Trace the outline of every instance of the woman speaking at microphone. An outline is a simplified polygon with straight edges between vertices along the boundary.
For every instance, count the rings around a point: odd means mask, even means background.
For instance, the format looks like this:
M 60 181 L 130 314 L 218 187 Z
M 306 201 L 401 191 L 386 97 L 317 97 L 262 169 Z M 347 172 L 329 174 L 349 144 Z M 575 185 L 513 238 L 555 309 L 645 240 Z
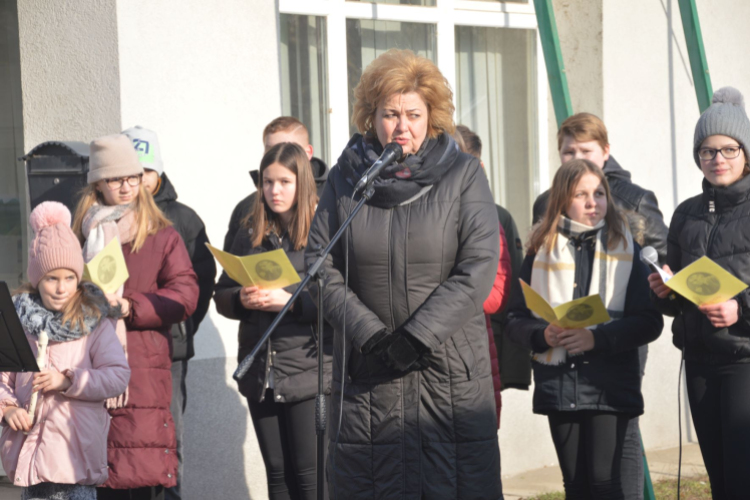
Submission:
M 353 121 L 361 133 L 353 136 L 330 173 L 311 228 L 306 257 L 314 260 L 316 248 L 325 247 L 359 199 L 353 188 L 390 142 L 398 143 L 404 153 L 373 181 L 374 193 L 326 262 L 325 316 L 335 329 L 332 406 L 329 416 L 329 462 L 327 472 L 331 498 L 340 500 L 364 498 L 497 499 L 502 497 L 496 414 L 483 303 L 492 288 L 499 260 L 499 226 L 494 202 L 479 160 L 459 150 L 450 134 L 454 131 L 452 93 L 447 81 L 433 63 L 408 51 L 389 50 L 366 68 L 355 91 Z
M 648 276 L 657 307 L 665 314 L 675 317 L 672 327 L 674 344 L 684 353 L 688 397 L 694 425 L 709 478 L 714 499 L 735 499 L 748 498 L 750 487 L 750 397 L 750 288 L 724 303 L 699 306 L 670 292 L 657 273 Z M 741 93 L 732 87 L 725 87 L 714 93 L 712 105 L 701 115 L 695 128 L 693 154 L 696 163 L 703 173 L 702 194 L 682 202 L 675 211 L 669 229 L 666 271 L 676 273 L 703 256 L 707 256 L 743 282 L 750 283 L 750 182 L 747 149 L 750 144 L 750 125 Z

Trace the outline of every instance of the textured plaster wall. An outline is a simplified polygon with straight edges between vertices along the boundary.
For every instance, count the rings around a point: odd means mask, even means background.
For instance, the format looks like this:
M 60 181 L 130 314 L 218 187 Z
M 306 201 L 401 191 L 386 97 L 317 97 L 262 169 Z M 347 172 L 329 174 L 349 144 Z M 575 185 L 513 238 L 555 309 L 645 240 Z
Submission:
M 602 58 L 602 0 L 553 0 L 553 5 L 565 70 L 568 82 L 571 101 L 574 112 L 588 112 L 601 116 L 603 111 Z M 550 181 L 560 164 L 557 145 L 557 122 L 551 98 L 548 94 L 549 124 L 549 159 Z
M 18 9 L 23 107 L 24 143 L 27 150 L 46 140 L 77 140 L 87 142 L 98 136 L 119 131 L 120 125 L 120 85 L 118 67 L 118 38 L 115 0 L 78 0 L 72 1 L 18 0 Z
M 122 128 L 139 125 L 153 129 L 159 136 L 165 171 L 177 189 L 179 200 L 196 210 L 205 223 L 211 243 L 221 248 L 231 213 L 237 202 L 254 190 L 248 171 L 257 168 L 263 153 L 262 130 L 267 123 L 281 113 L 276 2 L 232 0 L 209 2 L 194 0 L 122 0 L 117 2 Z M 186 448 L 184 498 L 191 500 L 207 498 L 266 498 L 265 471 L 244 398 L 240 397 L 231 375 L 236 366 L 238 323 L 217 315 L 213 304 L 196 337 L 196 358 L 189 363 L 188 390 L 185 436 Z

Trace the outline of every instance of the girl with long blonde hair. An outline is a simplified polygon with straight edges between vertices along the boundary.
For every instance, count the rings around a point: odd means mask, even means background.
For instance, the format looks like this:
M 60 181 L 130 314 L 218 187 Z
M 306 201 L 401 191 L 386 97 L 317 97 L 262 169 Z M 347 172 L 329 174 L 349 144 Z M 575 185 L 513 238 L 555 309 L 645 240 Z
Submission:
M 109 478 L 99 493 L 99 499 L 152 499 L 164 497 L 164 488 L 175 487 L 178 467 L 174 425 L 170 412 L 171 394 L 171 326 L 188 318 L 195 310 L 199 293 L 196 276 L 183 241 L 155 204 L 150 193 L 142 184 L 143 169 L 131 141 L 125 135 L 111 135 L 94 140 L 91 145 L 88 185 L 76 209 L 74 229 L 83 244 L 84 260 L 90 261 L 114 239 L 119 240 L 130 277 L 116 293 L 106 295 L 111 304 L 120 308 L 121 316 L 117 323 L 117 333 L 132 369 L 131 381 L 124 395 L 106 401 L 112 420 L 108 440 Z

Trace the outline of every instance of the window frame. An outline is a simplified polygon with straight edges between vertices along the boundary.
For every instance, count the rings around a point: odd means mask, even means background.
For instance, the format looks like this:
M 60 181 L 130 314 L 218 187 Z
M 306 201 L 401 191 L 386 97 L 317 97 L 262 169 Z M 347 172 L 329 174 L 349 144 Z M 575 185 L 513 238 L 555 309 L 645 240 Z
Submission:
M 437 33 L 437 65 L 454 90 L 456 89 L 455 30 L 456 25 L 516 29 L 530 29 L 536 31 L 536 97 L 535 108 L 538 114 L 532 119 L 536 148 L 532 148 L 531 168 L 533 168 L 530 199 L 533 200 L 550 185 L 550 170 L 547 164 L 549 155 L 548 132 L 548 103 L 547 76 L 534 8 L 531 0 L 527 4 L 465 0 L 437 0 L 437 5 L 432 7 L 354 2 L 343 0 L 279 0 L 279 13 L 301 15 L 325 16 L 327 20 L 327 70 L 329 113 L 329 146 L 333 159 L 344 148 L 349 138 L 349 111 L 347 81 L 347 68 L 346 19 L 377 20 L 435 24 Z

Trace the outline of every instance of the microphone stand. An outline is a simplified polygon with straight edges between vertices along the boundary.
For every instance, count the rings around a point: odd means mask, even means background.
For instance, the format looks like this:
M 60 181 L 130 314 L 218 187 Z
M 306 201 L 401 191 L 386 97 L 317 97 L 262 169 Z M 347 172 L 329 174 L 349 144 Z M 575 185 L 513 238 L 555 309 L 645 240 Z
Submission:
M 233 376 L 236 381 L 240 381 L 252 365 L 259 351 L 266 343 L 278 325 L 312 279 L 316 280 L 318 288 L 317 342 L 318 374 L 318 392 L 316 398 L 317 472 L 317 500 L 324 500 L 325 462 L 325 433 L 327 422 L 323 368 L 324 360 L 322 351 L 323 347 L 324 322 L 323 311 L 323 301 L 325 285 L 325 269 L 323 265 L 327 257 L 363 206 L 374 194 L 374 189 L 371 185 L 375 178 L 368 180 L 364 188 L 361 198 L 349 216 L 339 228 L 326 247 L 318 253 L 317 259 L 308 269 L 300 284 L 283 308 L 279 312 L 276 317 L 251 352 L 240 363 Z M 354 190 L 353 197 L 357 195 L 357 190 Z

